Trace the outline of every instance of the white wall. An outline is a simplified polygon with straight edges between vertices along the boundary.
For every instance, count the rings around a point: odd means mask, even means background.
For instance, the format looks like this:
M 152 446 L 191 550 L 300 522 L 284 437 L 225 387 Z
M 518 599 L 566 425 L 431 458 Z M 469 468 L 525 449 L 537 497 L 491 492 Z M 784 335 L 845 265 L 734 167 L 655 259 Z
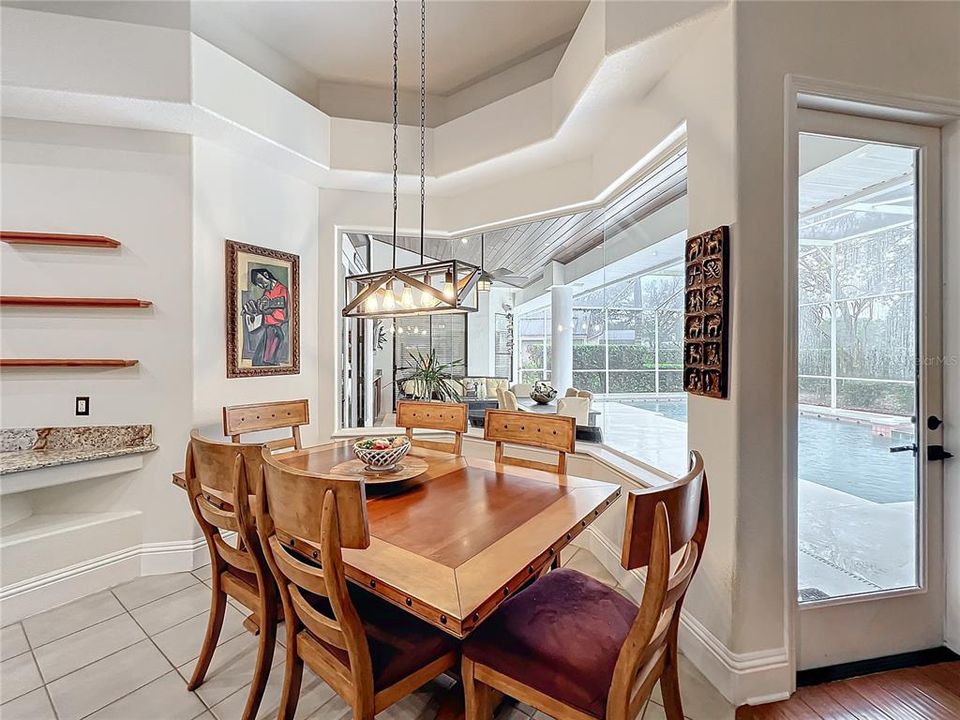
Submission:
M 924 95 L 960 101 L 960 46 L 956 41 L 960 20 L 960 5 L 953 3 L 867 3 L 787 2 L 735 4 L 737 47 L 737 152 L 736 156 L 738 216 L 733 232 L 732 413 L 729 424 L 739 496 L 735 539 L 737 549 L 732 594 L 735 610 L 731 632 L 731 648 L 741 652 L 782 642 L 788 629 L 783 614 L 795 601 L 783 592 L 787 559 L 777 538 L 782 535 L 785 484 L 783 459 L 784 251 L 784 78 L 792 74 L 852 84 L 894 95 Z M 691 411 L 691 429 L 697 425 L 697 415 Z
M 317 188 L 199 138 L 193 138 L 193 275 L 194 279 L 193 332 L 194 383 L 193 387 L 194 423 L 210 433 L 220 430 L 223 405 L 305 398 L 311 402 L 311 425 L 302 431 L 304 443 L 315 443 L 328 436 L 321 433 L 317 418 L 319 398 L 319 256 L 318 241 L 319 203 Z M 227 378 L 225 350 L 225 240 L 229 239 L 296 254 L 300 259 L 300 374 L 249 378 Z
M 7 357 L 111 357 L 139 359 L 136 367 L 113 370 L 37 370 L 4 372 L 2 379 L 2 423 L 4 427 L 60 425 L 151 423 L 159 451 L 146 455 L 143 469 L 103 480 L 89 480 L 57 488 L 58 492 L 35 491 L 34 513 L 141 511 L 141 543 L 176 541 L 194 537 L 194 522 L 184 510 L 182 493 L 170 485 L 170 473 L 181 468 L 191 415 L 192 377 L 191 336 L 190 143 L 184 136 L 128 130 L 42 123 L 4 119 L 2 137 L 3 229 L 100 234 L 120 240 L 122 246 L 115 251 L 2 245 L 2 292 L 13 295 L 97 296 L 136 297 L 154 301 L 151 308 L 123 310 L 3 309 L 2 356 Z M 90 396 L 90 417 L 74 417 L 74 396 Z

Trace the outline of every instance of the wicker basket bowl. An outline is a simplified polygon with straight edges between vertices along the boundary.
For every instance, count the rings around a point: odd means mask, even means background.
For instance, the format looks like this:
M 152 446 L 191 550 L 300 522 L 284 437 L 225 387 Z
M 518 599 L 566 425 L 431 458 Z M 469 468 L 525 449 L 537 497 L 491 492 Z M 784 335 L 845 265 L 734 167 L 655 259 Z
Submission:
M 368 469 L 374 469 L 382 471 L 389 471 L 395 468 L 398 462 L 407 455 L 411 447 L 410 441 L 404 438 L 404 442 L 397 446 L 381 450 L 358 447 L 358 443 L 363 442 L 363 439 L 354 444 L 354 451 L 358 459 L 366 463 Z

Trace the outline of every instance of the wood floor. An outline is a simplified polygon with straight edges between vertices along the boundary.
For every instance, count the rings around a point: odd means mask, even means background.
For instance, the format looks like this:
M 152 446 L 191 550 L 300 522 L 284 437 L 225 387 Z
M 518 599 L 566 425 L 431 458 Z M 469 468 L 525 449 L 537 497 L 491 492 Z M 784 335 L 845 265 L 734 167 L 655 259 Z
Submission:
M 949 662 L 923 667 L 898 670 L 819 685 L 801 688 L 788 700 L 757 707 L 740 707 L 735 716 L 739 720 L 960 720 L 960 662 Z

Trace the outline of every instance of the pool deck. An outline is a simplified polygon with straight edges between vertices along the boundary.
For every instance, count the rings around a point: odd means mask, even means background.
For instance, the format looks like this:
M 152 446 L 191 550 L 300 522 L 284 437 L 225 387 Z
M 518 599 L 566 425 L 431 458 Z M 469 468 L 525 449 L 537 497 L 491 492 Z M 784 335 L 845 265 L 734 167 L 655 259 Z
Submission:
M 914 520 L 914 502 L 878 503 L 801 478 L 798 491 L 800 536 L 799 541 L 798 584 L 801 589 L 817 589 L 831 598 L 881 590 L 913 586 L 915 581 Z M 612 400 L 599 400 L 605 444 L 673 475 L 681 475 L 686 471 L 687 443 L 687 423 Z M 904 418 L 851 411 L 829 415 L 821 408 L 803 407 L 805 414 L 830 416 L 838 420 L 869 425 L 875 433 L 880 428 L 899 428 Z

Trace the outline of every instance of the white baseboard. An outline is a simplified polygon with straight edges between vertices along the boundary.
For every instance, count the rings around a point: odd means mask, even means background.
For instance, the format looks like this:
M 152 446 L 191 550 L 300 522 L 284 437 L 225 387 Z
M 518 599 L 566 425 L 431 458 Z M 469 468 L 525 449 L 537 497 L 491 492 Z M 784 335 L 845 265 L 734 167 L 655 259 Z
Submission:
M 755 705 L 789 698 L 792 683 L 786 647 L 746 653 L 734 653 L 714 635 L 695 617 L 685 609 L 681 612 L 680 650 L 731 703 L 738 706 L 744 704 Z M 643 597 L 643 573 L 625 570 L 620 564 L 620 548 L 611 542 L 594 527 L 588 527 L 575 542 L 589 550 L 634 598 Z
M 0 591 L 0 617 L 3 625 L 9 624 L 90 594 L 104 590 L 145 575 L 192 571 L 210 561 L 205 541 L 202 537 L 198 539 L 161 543 L 146 543 L 117 551 L 3 587 Z M 225 540 L 231 541 L 234 533 L 224 533 Z

